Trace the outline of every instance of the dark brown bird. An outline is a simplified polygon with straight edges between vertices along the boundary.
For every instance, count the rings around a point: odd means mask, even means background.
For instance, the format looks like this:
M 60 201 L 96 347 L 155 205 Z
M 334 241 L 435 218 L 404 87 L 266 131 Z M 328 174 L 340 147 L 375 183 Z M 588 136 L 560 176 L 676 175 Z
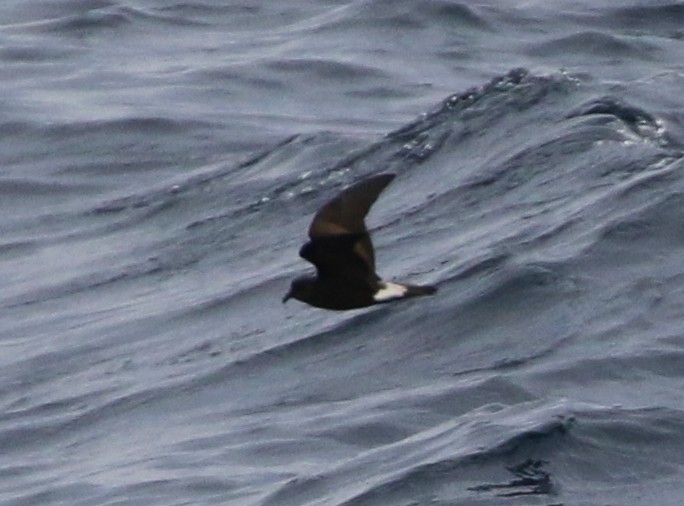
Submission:
M 310 241 L 303 245 L 299 252 L 300 256 L 313 264 L 317 271 L 317 276 L 301 276 L 292 281 L 290 289 L 282 301 L 293 298 L 319 308 L 338 310 L 348 310 L 415 296 L 435 294 L 437 287 L 429 286 L 405 285 L 384 281 L 375 273 L 375 260 L 373 246 L 363 219 L 383 189 L 395 178 L 395 174 L 381 174 L 363 180 L 347 188 L 326 204 L 316 213 L 308 231 Z

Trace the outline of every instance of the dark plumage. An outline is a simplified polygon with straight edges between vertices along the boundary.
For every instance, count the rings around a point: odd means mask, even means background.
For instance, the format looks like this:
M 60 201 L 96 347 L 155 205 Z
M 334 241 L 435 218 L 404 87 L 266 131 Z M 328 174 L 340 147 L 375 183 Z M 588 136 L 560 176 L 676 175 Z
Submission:
M 303 276 L 295 279 L 282 302 L 294 298 L 316 307 L 337 310 L 355 309 L 404 298 L 435 293 L 437 288 L 430 286 L 404 285 L 382 281 L 375 271 L 375 257 L 372 243 L 364 222 L 365 216 L 383 189 L 395 178 L 395 174 L 381 174 L 363 180 L 345 189 L 321 208 L 316 214 L 309 228 L 310 241 L 303 245 L 299 252 L 300 256 L 313 264 L 317 270 L 317 276 Z

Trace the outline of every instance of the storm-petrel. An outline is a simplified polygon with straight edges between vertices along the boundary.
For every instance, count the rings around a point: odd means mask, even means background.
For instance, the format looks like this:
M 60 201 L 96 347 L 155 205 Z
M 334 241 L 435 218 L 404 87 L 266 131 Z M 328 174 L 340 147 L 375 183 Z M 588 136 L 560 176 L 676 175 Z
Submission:
M 364 218 L 382 190 L 395 178 L 395 174 L 386 173 L 367 178 L 345 189 L 321 208 L 315 215 L 308 232 L 310 241 L 303 245 L 299 252 L 300 256 L 313 264 L 317 271 L 317 276 L 301 276 L 292 281 L 291 286 L 283 301 L 293 298 L 319 308 L 338 310 L 349 310 L 410 297 L 435 294 L 437 287 L 429 286 L 407 285 L 384 281 L 376 274 L 373 246 L 364 222 Z

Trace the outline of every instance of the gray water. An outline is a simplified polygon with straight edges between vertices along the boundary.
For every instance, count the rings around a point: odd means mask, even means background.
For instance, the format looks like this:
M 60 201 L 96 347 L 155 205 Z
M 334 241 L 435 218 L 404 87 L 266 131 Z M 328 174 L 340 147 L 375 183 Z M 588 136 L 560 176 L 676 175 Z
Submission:
M 440 505 L 682 505 L 684 459 L 684 160 L 684 3 L 650 1 L 320 1 L 4 0 L 0 16 L 0 505 Z M 438 295 L 341 314 L 280 301 L 292 278 L 312 268 L 297 255 L 314 211 L 346 185 L 379 171 L 398 174 L 369 215 L 380 273 L 384 278 L 439 285 Z

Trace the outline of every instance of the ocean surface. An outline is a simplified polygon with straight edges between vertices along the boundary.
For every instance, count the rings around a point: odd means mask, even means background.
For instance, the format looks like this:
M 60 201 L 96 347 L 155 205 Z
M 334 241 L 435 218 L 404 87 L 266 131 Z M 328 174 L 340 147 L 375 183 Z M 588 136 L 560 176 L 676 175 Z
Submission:
M 397 0 L 2 0 L 0 18 L 0 505 L 129 506 L 232 505 L 241 506 L 576 506 L 682 506 L 684 496 L 684 2 L 672 0 L 485 0 L 476 2 Z M 385 279 L 438 285 L 438 295 L 348 312 L 328 312 L 296 302 L 280 303 L 292 278 L 312 270 L 297 254 L 315 210 L 345 186 L 380 171 L 398 174 L 369 214 L 379 272 Z

